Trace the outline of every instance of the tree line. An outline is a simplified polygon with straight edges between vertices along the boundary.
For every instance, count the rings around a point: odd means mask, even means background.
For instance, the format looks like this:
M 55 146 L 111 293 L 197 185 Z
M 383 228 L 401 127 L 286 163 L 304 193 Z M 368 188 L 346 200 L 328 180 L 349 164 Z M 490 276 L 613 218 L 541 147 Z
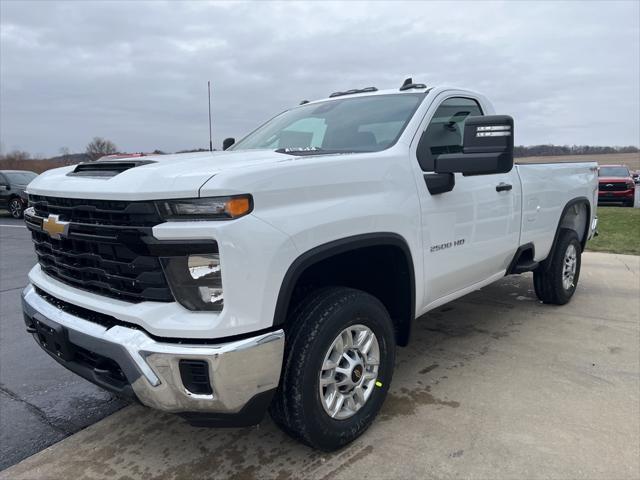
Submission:
M 602 154 L 636 153 L 639 151 L 638 147 L 632 146 L 604 146 L 574 145 L 570 146 L 566 145 L 552 145 L 547 145 L 519 146 L 514 147 L 514 156 L 519 157 L 546 156 L 579 155 Z

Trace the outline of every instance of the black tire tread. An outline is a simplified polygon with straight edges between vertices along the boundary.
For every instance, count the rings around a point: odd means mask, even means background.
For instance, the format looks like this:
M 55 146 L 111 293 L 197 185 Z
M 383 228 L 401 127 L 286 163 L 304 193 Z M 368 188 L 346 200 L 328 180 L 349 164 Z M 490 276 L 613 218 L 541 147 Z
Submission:
M 548 304 L 563 305 L 567 303 L 574 293 L 575 289 L 569 293 L 565 291 L 562 285 L 562 263 L 564 259 L 564 254 L 569 244 L 574 243 L 577 249 L 578 261 L 578 267 L 576 273 L 575 284 L 577 284 L 580 271 L 580 256 L 582 251 L 577 234 L 574 230 L 564 228 L 560 230 L 556 244 L 548 259 L 541 263 L 540 267 L 534 271 L 534 289 L 537 296 L 543 303 Z
M 302 401 L 304 384 L 298 380 L 303 377 L 305 363 L 299 360 L 306 357 L 308 352 L 312 347 L 325 320 L 330 317 L 345 305 L 359 298 L 366 297 L 368 301 L 375 301 L 382 310 L 387 311 L 379 300 L 365 292 L 344 287 L 324 287 L 310 293 L 304 300 L 299 303 L 291 314 L 284 354 L 283 367 L 280 384 L 270 407 L 270 414 L 275 423 L 292 437 L 312 447 L 327 450 L 333 449 L 316 444 L 309 429 L 309 420 L 303 416 Z M 352 432 L 355 436 L 364 431 L 373 420 L 372 418 L 364 425 L 360 424 L 359 433 Z

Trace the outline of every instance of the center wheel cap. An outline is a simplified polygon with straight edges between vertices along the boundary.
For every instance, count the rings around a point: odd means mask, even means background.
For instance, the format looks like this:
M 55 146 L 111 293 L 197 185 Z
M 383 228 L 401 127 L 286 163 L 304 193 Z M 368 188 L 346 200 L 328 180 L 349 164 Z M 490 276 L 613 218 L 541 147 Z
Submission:
M 362 377 L 363 372 L 363 368 L 361 365 L 357 365 L 352 371 L 351 375 L 351 379 L 354 384 L 355 384 L 359 383 Z

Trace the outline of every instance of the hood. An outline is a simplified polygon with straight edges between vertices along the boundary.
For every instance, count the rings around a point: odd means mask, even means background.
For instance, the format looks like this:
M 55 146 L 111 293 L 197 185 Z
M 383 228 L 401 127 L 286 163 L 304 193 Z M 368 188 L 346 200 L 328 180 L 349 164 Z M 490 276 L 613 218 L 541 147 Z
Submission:
M 248 151 L 225 151 L 205 152 L 165 155 L 152 155 L 131 159 L 124 158 L 113 161 L 148 161 L 152 162 L 130 168 L 110 177 L 80 176 L 68 175 L 75 170 L 76 166 L 64 167 L 47 171 L 36 178 L 28 185 L 27 192 L 31 194 L 60 197 L 101 199 L 138 200 L 173 198 L 189 198 L 198 197 L 201 186 L 218 173 L 227 170 L 249 168 L 267 163 L 291 161 L 292 157 L 288 155 L 277 153 L 272 150 L 252 150 Z
M 630 177 L 598 177 L 599 179 L 599 183 L 603 183 L 622 182 L 626 182 L 628 181 L 633 182 L 633 179 Z

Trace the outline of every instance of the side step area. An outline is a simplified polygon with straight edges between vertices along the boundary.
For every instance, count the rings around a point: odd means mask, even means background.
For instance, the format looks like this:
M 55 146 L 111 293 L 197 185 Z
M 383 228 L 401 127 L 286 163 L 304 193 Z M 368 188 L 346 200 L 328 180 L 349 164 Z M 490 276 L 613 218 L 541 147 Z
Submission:
M 539 262 L 531 260 L 527 260 L 522 262 L 518 262 L 512 269 L 510 273 L 513 274 L 518 274 L 533 271 L 539 266 Z
M 506 272 L 506 275 L 515 274 L 519 274 L 535 270 L 539 266 L 539 262 L 534 261 L 535 253 L 534 245 L 532 243 L 528 243 L 519 247 L 514 256 Z

